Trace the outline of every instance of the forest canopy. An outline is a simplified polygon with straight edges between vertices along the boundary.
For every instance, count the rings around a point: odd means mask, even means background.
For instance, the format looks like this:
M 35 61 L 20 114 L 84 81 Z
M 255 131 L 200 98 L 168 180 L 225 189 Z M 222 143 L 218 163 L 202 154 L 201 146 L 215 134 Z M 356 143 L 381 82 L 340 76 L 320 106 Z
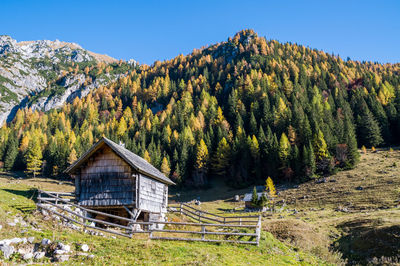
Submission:
M 46 176 L 57 176 L 103 135 L 117 142 L 146 159 L 176 182 L 183 185 L 204 186 L 213 178 L 223 178 L 231 187 L 263 182 L 269 175 L 275 180 L 299 181 L 353 167 L 359 159 L 358 148 L 362 146 L 371 147 L 400 144 L 400 65 L 344 60 L 337 56 L 295 44 L 279 42 L 260 37 L 252 30 L 243 30 L 228 40 L 193 52 L 186 56 L 181 55 L 169 60 L 148 65 L 130 66 L 118 80 L 91 92 L 85 97 L 48 112 L 33 111 L 29 109 L 18 110 L 14 120 L 0 128 L 0 165 L 7 170 L 22 170 L 35 173 L 41 169 Z M 100 75 L 104 70 L 104 66 L 93 71 Z

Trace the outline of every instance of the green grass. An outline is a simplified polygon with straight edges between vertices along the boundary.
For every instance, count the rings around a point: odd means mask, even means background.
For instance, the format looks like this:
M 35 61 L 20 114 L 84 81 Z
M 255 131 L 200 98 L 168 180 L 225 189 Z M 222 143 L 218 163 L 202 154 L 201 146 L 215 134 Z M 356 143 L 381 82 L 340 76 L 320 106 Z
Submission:
M 61 184 L 57 181 L 49 179 L 16 179 L 4 176 L 0 178 L 0 224 L 4 225 L 0 233 L 0 239 L 16 237 L 24 237 L 35 236 L 38 241 L 44 238 L 48 238 L 55 242 L 59 241 L 70 244 L 73 249 L 78 248 L 79 244 L 85 243 L 90 246 L 90 253 L 96 256 L 92 259 L 73 257 L 66 264 L 116 265 L 125 264 L 134 265 L 138 264 L 151 265 L 274 265 L 320 265 L 325 264 L 322 260 L 308 252 L 299 251 L 296 247 L 282 243 L 270 233 L 264 231 L 261 236 L 260 246 L 228 244 L 213 244 L 197 242 L 163 241 L 149 240 L 142 235 L 131 239 L 118 237 L 115 239 L 110 236 L 92 236 L 60 226 L 55 220 L 45 221 L 40 213 L 35 210 L 36 189 L 40 188 L 48 190 L 69 191 L 73 190 L 72 183 L 65 182 Z M 15 218 L 13 217 L 22 217 L 27 223 L 27 227 L 21 226 L 11 227 L 6 224 Z M 17 263 L 23 262 L 19 256 L 14 256 L 10 260 Z M 41 263 L 48 263 L 50 259 L 44 259 Z M 33 227 L 39 228 L 40 231 L 35 231 Z

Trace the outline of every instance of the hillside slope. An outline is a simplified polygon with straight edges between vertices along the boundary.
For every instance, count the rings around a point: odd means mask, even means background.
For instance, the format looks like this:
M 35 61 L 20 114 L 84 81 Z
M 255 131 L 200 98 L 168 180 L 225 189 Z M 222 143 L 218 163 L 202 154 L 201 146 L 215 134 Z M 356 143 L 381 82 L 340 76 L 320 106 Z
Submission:
M 115 70 L 127 74 L 54 112 L 42 113 L 22 110 L 11 123 L 0 129 L 0 157 L 5 169 L 26 170 L 32 147 L 38 147 L 34 156 L 43 167 L 45 174 L 56 176 L 103 135 L 118 143 L 123 142 L 127 148 L 145 158 L 182 186 L 207 187 L 213 180 L 222 179 L 233 188 L 266 181 L 266 176 L 271 176 L 275 182 L 294 181 L 303 181 L 354 167 L 360 158 L 356 147 L 394 145 L 400 143 L 400 65 L 352 61 L 344 61 L 340 57 L 296 44 L 282 43 L 260 37 L 252 30 L 243 30 L 226 41 L 162 62 L 156 62 L 151 66 L 116 65 Z
M 299 251 L 290 245 L 286 245 L 277 240 L 269 233 L 263 232 L 259 247 L 246 245 L 224 244 L 214 244 L 190 242 L 176 242 L 149 240 L 141 234 L 135 235 L 133 239 L 121 238 L 116 238 L 109 235 L 96 236 L 76 231 L 62 225 L 60 219 L 43 215 L 34 208 L 35 188 L 56 191 L 69 191 L 73 188 L 70 182 L 59 183 L 51 179 L 18 179 L 2 176 L 0 180 L 0 224 L 2 228 L 0 232 L 0 241 L 6 239 L 35 237 L 33 243 L 40 243 L 43 238 L 50 239 L 52 243 L 61 243 L 70 245 L 69 260 L 64 264 L 73 265 L 81 263 L 95 265 L 119 265 L 124 264 L 147 265 L 264 265 L 325 265 L 323 261 L 310 253 Z M 49 246 L 37 245 L 37 250 L 46 250 L 46 255 L 40 259 L 24 259 L 19 251 L 11 255 L 9 259 L 5 259 L 0 250 L 0 262 L 25 263 L 48 263 L 53 262 L 53 250 L 57 245 L 53 244 Z M 16 250 L 23 252 L 31 247 L 26 243 L 14 244 Z M 91 257 L 79 250 L 82 244 L 88 244 Z
M 18 108 L 29 107 L 40 110 L 47 111 L 51 109 L 61 107 L 66 101 L 72 101 L 74 97 L 78 96 L 83 97 L 92 89 L 107 83 L 111 80 L 114 80 L 118 76 L 108 74 L 103 77 L 97 77 L 81 71 L 86 67 L 93 67 L 100 63 L 105 64 L 117 63 L 117 60 L 105 55 L 98 54 L 85 50 L 77 44 L 58 41 L 50 41 L 46 40 L 38 41 L 28 41 L 18 42 L 9 36 L 1 35 L 0 41 L 0 125 L 6 120 L 11 120 L 14 116 Z M 36 96 L 34 102 L 30 101 L 29 97 Z M 47 90 L 46 96 L 42 91 Z

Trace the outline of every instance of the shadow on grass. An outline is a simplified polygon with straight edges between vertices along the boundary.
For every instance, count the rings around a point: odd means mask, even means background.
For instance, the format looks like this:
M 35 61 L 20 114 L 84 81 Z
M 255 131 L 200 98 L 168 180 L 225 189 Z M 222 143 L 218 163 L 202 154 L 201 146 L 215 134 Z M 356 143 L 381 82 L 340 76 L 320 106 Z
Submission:
M 340 228 L 347 232 L 347 234 L 340 238 L 336 243 L 336 248 L 343 254 L 343 258 L 347 259 L 350 264 L 367 264 L 377 258 L 394 258 L 400 253 L 400 225 L 394 225 L 382 226 L 380 220 L 358 220 L 344 223 L 338 226 Z
M 12 189 L 0 189 L 1 190 L 6 192 L 11 193 L 18 196 L 22 196 L 30 200 L 36 201 L 38 195 L 37 190 L 37 189 L 22 190 Z M 33 205 L 29 204 L 15 204 L 10 206 L 24 213 L 29 213 L 35 210 L 37 208 Z

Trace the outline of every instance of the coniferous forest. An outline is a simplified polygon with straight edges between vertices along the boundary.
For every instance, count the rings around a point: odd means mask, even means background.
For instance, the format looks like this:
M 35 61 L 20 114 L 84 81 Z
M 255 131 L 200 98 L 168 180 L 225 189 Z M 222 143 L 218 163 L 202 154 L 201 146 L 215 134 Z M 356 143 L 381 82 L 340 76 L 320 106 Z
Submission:
M 262 182 L 270 175 L 274 181 L 302 181 L 342 169 L 352 168 L 359 160 L 358 148 L 396 145 L 400 144 L 400 65 L 344 60 L 337 56 L 295 44 L 278 42 L 260 37 L 253 30 L 244 30 L 226 41 L 197 50 L 186 56 L 180 55 L 168 61 L 156 62 L 151 66 L 144 65 L 130 66 L 123 63 L 112 67 L 127 68 L 117 81 L 93 91 L 87 96 L 48 112 L 33 111 L 29 109 L 19 110 L 13 121 L 0 128 L 0 166 L 7 170 L 20 170 L 34 173 L 41 172 L 47 176 L 63 176 L 63 170 L 75 160 L 103 135 L 126 147 L 146 159 L 177 183 L 186 186 L 206 186 L 211 179 L 223 178 L 229 186 L 239 186 Z M 100 64 L 79 71 L 98 76 L 110 66 Z

